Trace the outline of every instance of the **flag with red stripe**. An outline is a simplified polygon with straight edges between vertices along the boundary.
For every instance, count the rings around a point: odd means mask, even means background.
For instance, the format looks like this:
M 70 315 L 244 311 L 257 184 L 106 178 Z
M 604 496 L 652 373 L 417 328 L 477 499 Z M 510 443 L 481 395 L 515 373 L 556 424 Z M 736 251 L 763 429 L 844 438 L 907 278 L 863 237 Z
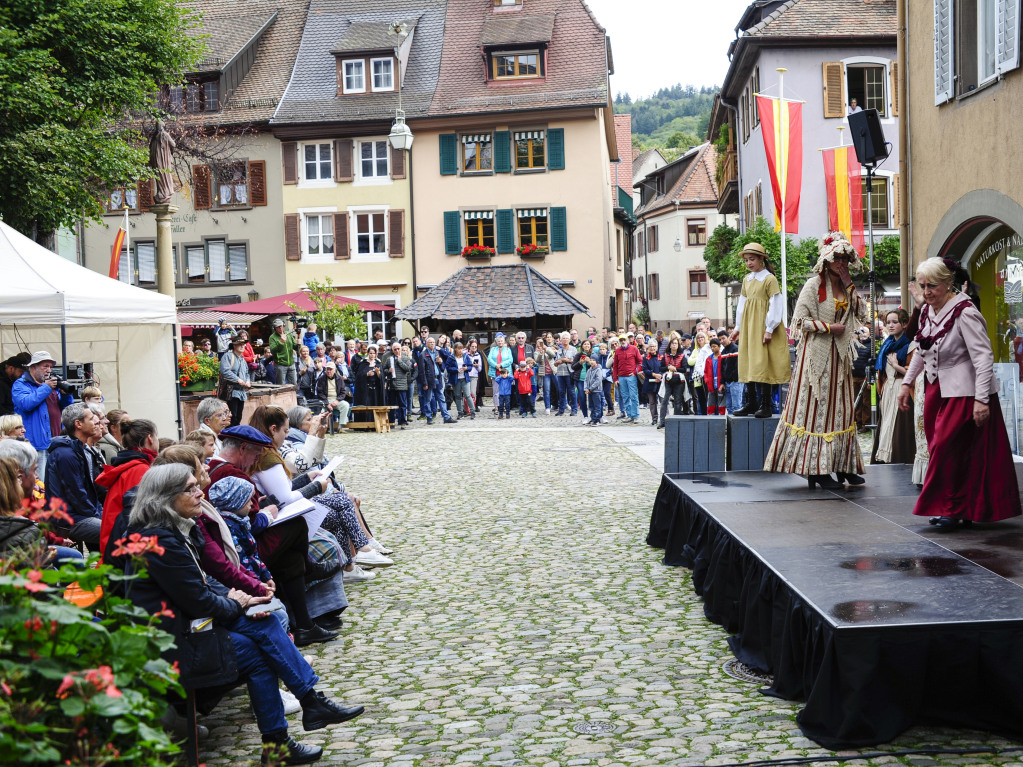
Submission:
M 117 231 L 112 249 L 108 276 L 112 279 L 118 279 L 119 271 L 120 257 L 127 232 L 123 226 Z
M 774 197 L 776 232 L 782 229 L 781 215 L 784 202 L 786 232 L 797 232 L 802 172 L 802 103 L 756 96 Z
M 863 215 L 861 166 L 856 157 L 855 149 L 850 146 L 822 150 L 825 173 L 829 220 L 829 231 L 840 231 L 844 233 L 857 252 L 862 256 L 865 244 Z

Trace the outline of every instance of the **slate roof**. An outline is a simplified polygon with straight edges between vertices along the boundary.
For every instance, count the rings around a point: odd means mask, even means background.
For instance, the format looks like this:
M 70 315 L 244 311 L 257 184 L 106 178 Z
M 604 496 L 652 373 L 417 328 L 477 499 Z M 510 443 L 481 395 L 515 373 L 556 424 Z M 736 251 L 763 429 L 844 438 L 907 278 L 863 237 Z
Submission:
M 614 124 L 619 157 L 621 162 L 611 163 L 610 172 L 610 178 L 613 187 L 617 177 L 617 185 L 631 195 L 633 190 L 633 155 L 631 121 L 631 114 L 614 114 Z
M 569 315 L 583 313 L 590 315 L 589 309 L 528 264 L 501 265 L 464 267 L 449 277 L 442 283 L 394 314 L 396 318 L 408 320 L 431 318 L 442 320 L 519 318 L 541 315 Z
M 706 143 L 692 149 L 674 162 L 657 169 L 651 176 L 665 174 L 673 165 L 682 164 L 684 168 L 676 181 L 667 192 L 637 209 L 636 216 L 642 216 L 673 209 L 676 200 L 682 205 L 716 205 L 718 198 L 718 190 L 716 180 L 716 165 L 717 153 L 713 144 Z
M 269 12 L 255 13 L 224 17 L 204 16 L 200 26 L 188 29 L 189 37 L 203 36 L 206 54 L 192 72 L 197 73 L 222 71 L 223 67 L 236 55 L 266 26 L 276 20 L 277 10 Z
M 207 59 L 228 61 L 275 14 L 277 15 L 259 40 L 254 64 L 237 88 L 214 118 L 221 124 L 257 123 L 269 121 L 289 81 L 309 0 L 196 0 L 186 6 L 201 16 L 199 34 L 206 33 Z M 206 61 L 197 71 L 218 71 L 224 65 Z
M 366 30 L 401 19 L 416 20 L 406 72 L 401 87 L 402 105 L 409 119 L 424 115 L 429 108 L 437 80 L 445 32 L 445 0 L 311 0 L 301 36 L 301 42 L 291 81 L 274 116 L 274 124 L 328 123 L 393 119 L 398 103 L 398 93 L 362 94 L 337 98 L 336 58 L 332 52 L 353 25 L 363 25 Z
M 368 51 L 386 49 L 393 49 L 398 41 L 396 35 L 390 32 L 393 21 L 378 21 L 374 22 L 356 22 L 349 25 L 340 41 L 334 47 L 333 52 L 358 51 Z M 407 25 L 410 34 L 416 25 L 418 19 L 407 19 L 402 21 Z
M 497 45 L 527 43 L 551 42 L 556 15 L 529 16 L 523 16 L 519 14 L 509 15 L 507 13 L 501 16 L 491 16 L 484 21 L 480 42 L 481 45 Z
M 755 37 L 861 37 L 896 36 L 896 0 L 788 0 L 758 23 L 746 30 L 745 35 Z
M 609 97 L 608 70 L 609 57 L 605 31 L 582 0 L 526 0 L 525 6 L 511 9 L 495 7 L 492 0 L 448 0 L 444 40 L 439 80 L 430 111 L 430 115 L 452 115 L 582 106 L 607 106 Z M 535 16 L 555 16 L 548 49 L 546 78 L 542 81 L 506 81 L 499 84 L 487 84 L 485 64 L 480 48 L 485 26 L 495 19 L 512 19 L 526 13 Z

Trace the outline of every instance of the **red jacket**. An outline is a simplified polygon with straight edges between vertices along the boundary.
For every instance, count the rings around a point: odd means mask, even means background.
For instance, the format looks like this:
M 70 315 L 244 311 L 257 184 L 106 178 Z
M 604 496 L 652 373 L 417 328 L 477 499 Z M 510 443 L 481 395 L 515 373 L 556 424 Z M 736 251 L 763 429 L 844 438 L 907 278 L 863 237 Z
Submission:
M 612 377 L 616 381 L 621 377 L 633 376 L 642 370 L 642 356 L 637 347 L 632 345 L 626 345 L 617 349 L 614 353 L 612 367 Z
M 717 359 L 717 376 L 715 377 L 713 373 L 714 369 L 714 358 L 712 354 L 705 362 L 704 379 L 703 377 L 704 385 L 710 390 L 717 390 L 724 384 L 722 376 L 724 361 L 720 356 Z
M 100 538 L 100 552 L 106 552 L 108 540 L 117 518 L 123 510 L 123 496 L 129 490 L 137 486 L 150 466 L 155 454 L 139 451 L 124 451 L 114 459 L 114 464 L 104 466 L 95 483 L 108 489 L 103 508 Z
M 521 394 L 528 394 L 532 393 L 532 370 L 528 369 L 525 370 L 515 369 L 514 376 L 518 385 L 518 392 Z

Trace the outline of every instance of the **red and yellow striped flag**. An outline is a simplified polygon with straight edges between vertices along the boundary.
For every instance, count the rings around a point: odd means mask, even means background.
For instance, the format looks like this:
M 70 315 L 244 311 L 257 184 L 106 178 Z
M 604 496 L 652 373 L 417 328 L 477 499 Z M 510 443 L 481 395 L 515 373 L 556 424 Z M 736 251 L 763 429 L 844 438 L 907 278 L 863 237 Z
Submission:
M 802 103 L 756 96 L 774 197 L 776 232 L 782 229 L 781 213 L 783 199 L 785 212 L 785 229 L 787 233 L 797 232 L 802 170 Z
M 840 231 L 844 233 L 857 252 L 862 256 L 865 244 L 864 235 L 864 221 L 862 199 L 861 165 L 857 160 L 854 147 L 850 146 L 822 150 L 824 166 L 829 218 L 829 231 Z
M 127 214 L 126 212 L 124 222 L 115 235 L 115 239 L 112 249 L 108 275 L 112 279 L 117 280 L 119 275 L 119 268 L 121 252 L 127 235 Z

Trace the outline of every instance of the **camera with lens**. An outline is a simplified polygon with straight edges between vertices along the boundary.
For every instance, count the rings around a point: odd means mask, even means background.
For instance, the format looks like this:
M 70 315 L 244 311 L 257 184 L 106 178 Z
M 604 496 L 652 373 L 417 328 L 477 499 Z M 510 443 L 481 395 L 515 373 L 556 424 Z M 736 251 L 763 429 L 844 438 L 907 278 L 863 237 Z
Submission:
M 57 381 L 56 388 L 61 392 L 80 399 L 82 389 L 84 389 L 84 384 L 78 383 L 73 383 L 68 381 L 59 375 L 54 373 L 49 377 Z
M 93 374 L 94 367 L 92 363 L 70 363 L 64 368 L 54 368 L 51 372 L 50 378 L 57 381 L 56 388 L 63 394 L 70 395 L 75 399 L 80 401 L 85 388 L 95 385 Z
M 309 318 L 305 316 L 293 316 L 292 320 L 295 324 L 296 328 L 304 330 L 309 324 Z

